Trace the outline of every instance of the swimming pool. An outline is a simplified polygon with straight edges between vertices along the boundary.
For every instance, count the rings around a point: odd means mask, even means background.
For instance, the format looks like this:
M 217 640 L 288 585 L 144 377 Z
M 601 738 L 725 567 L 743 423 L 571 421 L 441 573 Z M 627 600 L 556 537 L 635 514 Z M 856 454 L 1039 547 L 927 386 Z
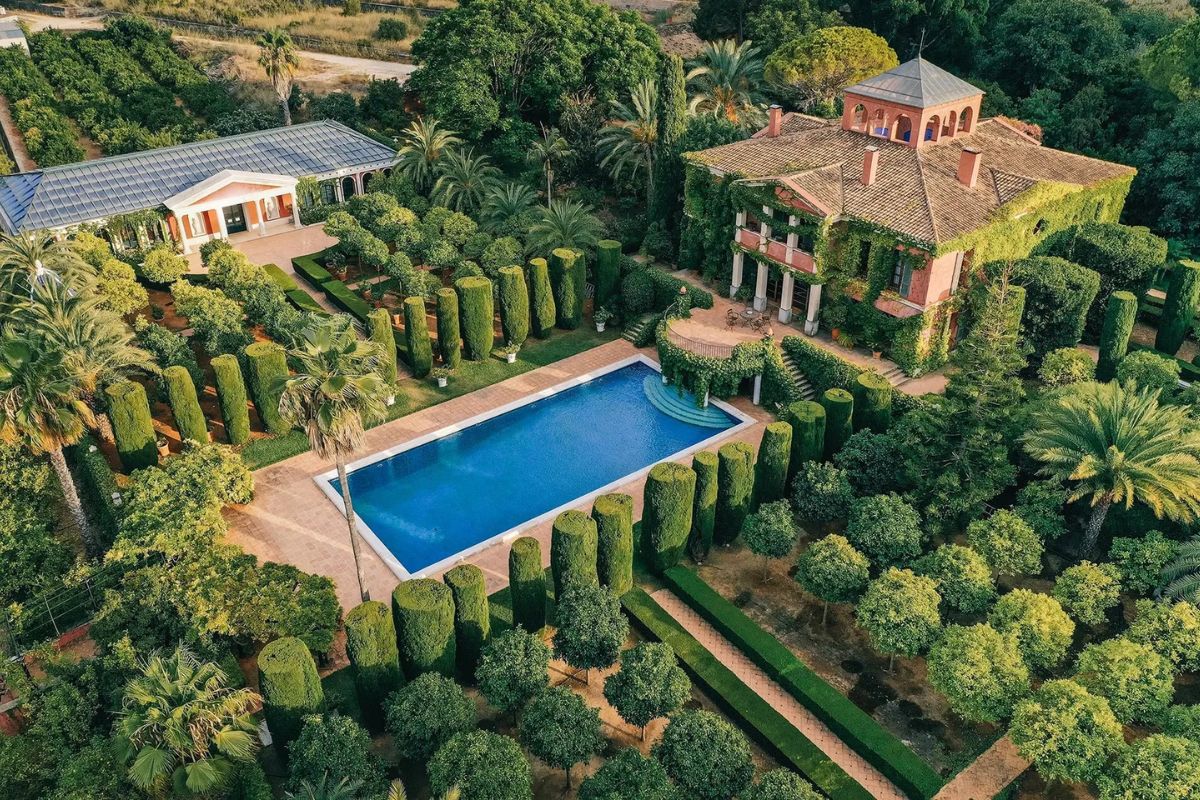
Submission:
M 643 385 L 649 376 L 658 381 L 657 364 L 639 355 L 459 424 L 349 464 L 350 489 L 361 532 L 388 566 L 401 578 L 435 572 L 509 534 L 516 533 L 570 507 L 637 477 L 656 463 L 695 450 L 754 421 L 726 404 L 717 404 L 725 420 L 708 427 L 685 422 L 659 410 L 647 397 Z M 334 470 L 316 477 L 319 486 L 341 510 L 340 485 Z

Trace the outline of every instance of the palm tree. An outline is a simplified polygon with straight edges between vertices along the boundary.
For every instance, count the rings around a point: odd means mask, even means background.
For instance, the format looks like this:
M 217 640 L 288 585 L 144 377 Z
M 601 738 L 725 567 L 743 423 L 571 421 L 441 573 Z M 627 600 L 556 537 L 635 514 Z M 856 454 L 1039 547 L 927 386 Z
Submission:
M 83 388 L 79 374 L 67 364 L 62 353 L 30 331 L 21 332 L 6 326 L 0 339 L 0 443 L 23 446 L 35 454 L 47 454 L 60 484 L 64 502 L 79 531 L 86 551 L 91 555 L 97 552 L 97 539 L 84 510 L 62 449 L 78 442 L 86 429 L 94 424 L 93 412 L 83 398 Z
M 744 128 L 753 126 L 761 120 L 762 91 L 764 61 L 758 49 L 748 40 L 739 44 L 731 39 L 706 43 L 697 64 L 686 76 L 687 83 L 694 93 L 688 108 L 693 112 L 720 114 Z
M 182 644 L 169 656 L 156 655 L 141 664 L 141 674 L 130 680 L 125 687 L 121 715 L 117 725 L 118 740 L 127 760 L 132 760 L 128 775 L 137 787 L 160 798 L 172 793 L 205 796 L 226 787 L 238 762 L 247 762 L 255 756 L 257 727 L 252 715 L 262 700 L 253 690 L 229 688 L 227 675 L 214 663 L 202 662 Z
M 498 181 L 500 173 L 487 155 L 475 155 L 472 148 L 464 150 L 450 150 L 440 161 L 437 168 L 438 175 L 431 194 L 431 200 L 438 204 L 457 211 L 472 212 L 481 206 L 490 189 Z
M 2 305 L 10 308 L 20 299 L 28 298 L 36 285 L 62 281 L 79 292 L 90 286 L 95 277 L 95 269 L 81 258 L 69 242 L 56 240 L 44 234 L 23 232 L 13 236 L 0 235 L 0 298 Z
M 395 168 L 402 175 L 410 180 L 418 191 L 427 191 L 435 177 L 439 163 L 444 156 L 463 142 L 454 132 L 441 128 L 436 119 L 418 117 L 400 136 L 401 145 L 397 152 L 398 160 Z
M 344 777 L 335 783 L 331 782 L 328 771 L 315 783 L 306 779 L 302 781 L 298 790 L 294 792 L 287 792 L 284 796 L 290 800 L 358 800 L 361 787 L 361 781 L 351 781 Z
M 1093 509 L 1085 531 L 1083 554 L 1092 555 L 1111 504 L 1123 503 L 1127 509 L 1140 500 L 1158 516 L 1189 523 L 1200 515 L 1200 429 L 1191 418 L 1189 407 L 1159 404 L 1159 391 L 1112 383 L 1079 383 L 1035 413 L 1023 440 L 1026 451 L 1043 465 L 1040 473 L 1063 480 L 1069 487 L 1068 503 L 1088 496 Z
M 540 166 L 546 178 L 547 202 L 552 201 L 552 189 L 555 165 L 559 164 L 570 157 L 572 153 L 570 146 L 566 140 L 559 132 L 557 128 L 552 127 L 548 129 L 542 125 L 542 137 L 531 143 L 529 152 L 527 157 L 529 162 Z
M 536 193 L 526 185 L 513 182 L 495 185 L 488 191 L 480 212 L 480 224 L 491 233 L 497 234 L 506 229 L 510 221 L 533 208 L 536 202 Z
M 653 196 L 654 176 L 654 158 L 659 139 L 658 120 L 658 85 L 653 79 L 645 79 L 635 86 L 631 93 L 631 105 L 617 101 L 612 102 L 615 118 L 602 130 L 597 142 L 598 146 L 605 154 L 600 163 L 601 167 L 606 167 L 615 181 L 620 181 L 627 168 L 632 178 L 641 173 L 645 174 L 648 201 Z
M 362 446 L 365 424 L 384 419 L 386 412 L 386 398 L 391 390 L 381 374 L 383 353 L 373 341 L 360 339 L 355 323 L 346 315 L 336 315 L 316 322 L 302 331 L 300 345 L 288 353 L 297 366 L 296 375 L 281 379 L 283 389 L 280 401 L 280 414 L 293 425 L 305 429 L 314 452 L 321 458 L 335 460 L 361 598 L 369 599 L 360 554 L 360 542 L 345 465 L 347 457 Z
M 261 34 L 256 43 L 260 50 L 258 62 L 264 69 L 282 106 L 285 125 L 290 126 L 292 122 L 289 101 L 294 76 L 299 64 L 294 44 L 289 34 L 279 28 Z
M 1200 538 L 1194 538 L 1179 545 L 1174 558 L 1164 569 L 1162 573 L 1163 588 L 1161 594 L 1174 601 L 1185 601 L 1200 605 Z
M 530 250 L 543 252 L 562 247 L 585 251 L 594 247 L 602 232 L 602 225 L 588 206 L 572 200 L 557 200 L 537 209 L 538 219 L 530 228 L 527 244 Z

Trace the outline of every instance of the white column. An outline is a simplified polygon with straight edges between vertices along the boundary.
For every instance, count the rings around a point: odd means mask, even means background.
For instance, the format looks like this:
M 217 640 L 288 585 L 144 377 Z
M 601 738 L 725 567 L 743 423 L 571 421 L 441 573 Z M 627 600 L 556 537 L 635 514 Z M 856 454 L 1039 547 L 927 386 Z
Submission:
M 188 230 L 189 223 L 186 222 L 184 215 L 180 213 L 176 213 L 177 226 L 179 237 L 179 243 L 183 254 L 188 255 L 191 251 L 191 246 L 189 241 Z
M 335 179 L 335 196 L 336 202 L 340 203 L 346 201 L 343 192 L 343 185 L 341 177 Z
M 754 378 L 752 398 L 752 403 L 756 406 L 760 404 L 762 379 L 762 374 L 758 374 Z
M 733 298 L 740 287 L 743 279 L 743 271 L 744 253 L 740 250 L 736 250 L 733 255 L 732 270 L 732 277 L 729 292 L 730 298 Z
M 745 226 L 747 214 L 744 210 L 736 211 L 735 218 L 735 223 L 736 227 L 741 228 Z
M 220 238 L 227 239 L 229 235 L 225 218 L 223 211 L 223 208 L 217 208 L 215 212 L 218 222 L 220 234 Z
M 300 213 L 298 199 L 294 192 L 291 195 L 291 203 L 292 219 L 294 227 L 299 228 L 303 226 L 300 216 Z
M 258 219 L 258 224 L 257 224 L 259 236 L 265 236 L 267 232 L 267 223 L 265 199 L 261 199 L 253 201 Z
M 782 280 L 782 288 L 780 305 L 780 309 L 778 315 L 778 320 L 782 323 L 789 323 L 791 318 L 795 279 L 794 274 L 789 270 L 784 270 Z
M 816 334 L 819 324 L 818 318 L 822 288 L 822 284 L 812 284 L 809 289 L 804 330 L 805 334 L 812 336 Z
M 759 261 L 756 279 L 755 294 L 753 301 L 753 308 L 758 311 L 764 310 L 767 303 L 766 295 L 769 272 L 768 266 L 765 262 Z
M 360 195 L 364 193 L 363 178 L 363 174 L 359 173 L 354 176 L 354 178 L 356 189 L 356 193 Z

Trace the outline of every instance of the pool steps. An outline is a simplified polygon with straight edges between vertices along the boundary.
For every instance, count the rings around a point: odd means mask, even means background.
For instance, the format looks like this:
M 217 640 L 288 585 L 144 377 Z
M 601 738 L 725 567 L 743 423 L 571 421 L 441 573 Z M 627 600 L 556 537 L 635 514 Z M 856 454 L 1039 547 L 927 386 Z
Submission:
M 674 418 L 687 423 L 703 427 L 724 429 L 731 426 L 732 420 L 722 411 L 712 406 L 701 408 L 697 406 L 695 397 L 692 393 L 685 391 L 681 395 L 677 387 L 663 384 L 662 379 L 656 375 L 646 377 L 643 382 L 643 388 L 647 398 L 657 409 Z

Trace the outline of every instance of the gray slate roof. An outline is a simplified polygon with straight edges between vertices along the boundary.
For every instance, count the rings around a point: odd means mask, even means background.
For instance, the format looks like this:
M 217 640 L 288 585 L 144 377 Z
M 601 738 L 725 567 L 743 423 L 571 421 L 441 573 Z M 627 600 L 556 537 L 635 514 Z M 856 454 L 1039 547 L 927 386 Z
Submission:
M 924 109 L 982 94 L 982 90 L 955 76 L 919 56 L 891 70 L 864 80 L 847 88 L 845 92 Z
M 173 146 L 0 177 L 0 229 L 8 233 L 71 226 L 119 214 L 159 207 L 167 199 L 225 169 L 296 177 L 329 177 L 341 170 L 359 171 L 390 166 L 396 158 L 394 149 L 337 122 L 328 120 Z

